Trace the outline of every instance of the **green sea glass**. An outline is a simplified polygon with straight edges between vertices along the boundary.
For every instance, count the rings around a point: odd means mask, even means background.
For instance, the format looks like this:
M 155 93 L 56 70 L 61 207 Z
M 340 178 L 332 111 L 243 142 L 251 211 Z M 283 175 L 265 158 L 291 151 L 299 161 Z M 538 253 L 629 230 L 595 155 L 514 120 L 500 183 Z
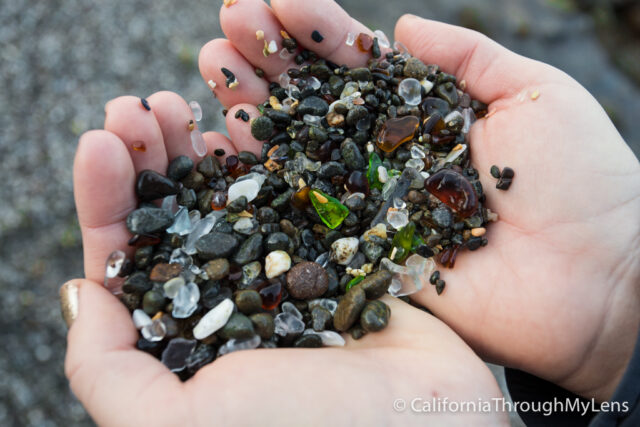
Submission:
M 398 231 L 393 238 L 389 258 L 394 262 L 399 263 L 404 261 L 410 253 L 414 242 L 414 235 L 416 227 L 415 223 L 410 222 Z
M 317 189 L 314 189 L 309 192 L 309 197 L 316 211 L 323 222 L 331 229 L 337 228 L 349 214 L 349 209 L 336 199 Z

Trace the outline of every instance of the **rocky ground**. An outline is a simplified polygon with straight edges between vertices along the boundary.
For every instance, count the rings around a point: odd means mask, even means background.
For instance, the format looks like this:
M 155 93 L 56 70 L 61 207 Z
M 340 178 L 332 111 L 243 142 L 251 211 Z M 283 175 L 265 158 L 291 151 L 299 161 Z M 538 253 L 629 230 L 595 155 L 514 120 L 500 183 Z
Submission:
M 93 423 L 72 396 L 63 375 L 65 328 L 59 314 L 57 290 L 65 280 L 82 275 L 82 254 L 72 198 L 72 162 L 77 138 L 82 132 L 102 125 L 104 103 L 119 94 L 146 96 L 159 89 L 175 90 L 189 100 L 198 100 L 206 112 L 202 128 L 223 130 L 219 105 L 212 99 L 196 68 L 199 46 L 221 34 L 217 17 L 219 4 L 200 0 L 173 2 L 166 0 L 115 0 L 108 2 L 57 0 L 42 2 L 19 0 L 0 5 L 0 171 L 0 276 L 0 339 L 0 425 L 25 425 L 44 426 L 89 425 Z M 600 100 L 637 156 L 640 152 L 640 128 L 633 123 L 640 111 L 640 91 L 631 79 L 613 67 L 607 51 L 598 38 L 593 16 L 573 9 L 569 0 L 498 0 L 494 1 L 448 0 L 377 2 L 346 0 L 339 3 L 366 24 L 392 35 L 393 23 L 404 11 L 477 28 L 518 52 L 550 63 L 573 75 Z

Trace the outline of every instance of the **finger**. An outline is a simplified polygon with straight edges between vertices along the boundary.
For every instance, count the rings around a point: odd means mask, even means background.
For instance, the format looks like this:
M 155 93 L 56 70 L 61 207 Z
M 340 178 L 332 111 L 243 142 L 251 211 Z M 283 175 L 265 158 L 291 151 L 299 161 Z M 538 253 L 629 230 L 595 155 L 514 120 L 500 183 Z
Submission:
M 197 130 L 197 125 L 191 109 L 184 99 L 176 93 L 167 91 L 162 91 L 154 94 L 148 97 L 148 101 L 156 118 L 163 137 L 165 149 L 169 160 L 182 155 L 189 156 L 192 160 L 197 161 L 199 157 L 192 148 L 191 143 L 189 125 L 189 121 L 193 119 L 195 128 Z
M 136 197 L 134 191 L 135 170 L 131 157 L 123 141 L 112 133 L 102 130 L 93 130 L 81 136 L 74 162 L 74 195 L 83 241 L 85 275 L 91 280 L 102 281 L 104 273 L 105 261 L 110 252 L 117 249 L 127 250 L 126 242 L 131 236 L 124 223 L 126 217 L 136 206 Z
M 224 150 L 225 154 L 221 156 L 215 156 L 221 158 L 219 159 L 224 159 L 230 155 L 237 155 L 237 151 L 231 141 L 225 136 L 217 132 L 207 132 L 202 135 L 207 145 L 207 154 L 212 155 L 216 149 L 220 149 Z
M 221 6 L 220 21 L 222 29 L 229 40 L 235 47 L 253 66 L 261 68 L 269 80 L 277 81 L 280 74 L 291 68 L 296 66 L 291 55 L 285 61 L 279 55 L 282 45 L 283 38 L 280 32 L 283 28 L 270 7 L 262 0 L 244 0 L 235 4 L 231 7 Z M 277 52 L 265 57 L 263 53 L 265 40 L 269 44 L 273 39 L 279 48 Z M 255 33 L 259 30 L 264 33 L 264 39 L 258 40 Z
M 155 116 L 153 112 L 145 109 L 141 103 L 141 99 L 133 96 L 123 96 L 112 100 L 105 107 L 105 119 L 104 128 L 118 136 L 126 145 L 132 158 L 135 169 L 138 172 L 142 170 L 149 169 L 162 173 L 166 172 L 168 161 L 162 133 Z
M 355 35 L 363 33 L 373 36 L 372 32 L 364 25 L 351 17 L 333 0 L 316 0 L 308 2 L 303 2 L 296 0 L 272 0 L 271 4 L 276 16 L 290 34 L 302 45 L 320 56 L 340 65 L 345 64 L 351 67 L 364 66 L 371 57 L 371 53 L 363 53 L 355 45 L 349 46 L 345 44 L 349 32 Z M 318 43 L 312 39 L 312 32 L 317 30 L 324 39 Z
M 215 85 L 214 93 L 225 107 L 230 107 L 238 103 L 261 104 L 269 95 L 268 82 L 255 74 L 255 69 L 227 39 L 214 39 L 206 44 L 200 51 L 199 60 L 200 73 L 206 82 L 213 81 Z M 233 89 L 226 87 L 226 78 L 221 69 L 223 67 L 229 70 L 235 75 L 238 85 Z
M 259 159 L 263 143 L 257 140 L 252 136 L 250 126 L 250 120 L 260 116 L 260 114 L 255 106 L 247 104 L 239 104 L 230 109 L 226 117 L 226 123 L 228 132 L 237 152 L 244 151 L 250 151 L 257 155 Z M 241 109 L 243 110 L 249 115 L 250 119 L 247 123 L 239 118 L 235 118 L 235 113 Z
M 171 418 L 189 415 L 183 413 L 181 386 L 179 379 L 154 357 L 135 348 L 138 336 L 128 311 L 124 305 L 99 284 L 88 280 L 75 280 L 70 283 L 78 287 L 78 314 L 69 331 L 65 370 L 73 391 L 98 424 L 119 425 L 137 425 L 156 424 L 146 417 L 160 418 L 160 413 Z M 171 411 L 157 411 L 168 398 L 171 402 Z M 172 424 L 166 419 L 156 419 L 162 424 Z
M 437 64 L 446 72 L 455 75 L 459 81 L 465 80 L 470 94 L 479 100 L 489 103 L 501 98 L 514 95 L 527 85 L 535 84 L 541 77 L 541 71 L 545 66 L 538 62 L 518 55 L 478 32 L 460 27 L 420 18 L 413 15 L 404 15 L 397 22 L 395 30 L 395 38 L 407 46 L 410 53 L 426 62 Z

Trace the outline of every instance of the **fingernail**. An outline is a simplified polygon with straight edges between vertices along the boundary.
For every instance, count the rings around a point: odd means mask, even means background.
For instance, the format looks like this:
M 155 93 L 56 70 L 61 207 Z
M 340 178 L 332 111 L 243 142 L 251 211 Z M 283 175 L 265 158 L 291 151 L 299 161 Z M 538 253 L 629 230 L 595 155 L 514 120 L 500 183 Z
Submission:
M 75 281 L 71 281 L 66 283 L 61 287 L 60 292 L 61 313 L 66 323 L 69 329 L 76 318 L 77 318 L 79 301 L 78 296 L 78 287 Z

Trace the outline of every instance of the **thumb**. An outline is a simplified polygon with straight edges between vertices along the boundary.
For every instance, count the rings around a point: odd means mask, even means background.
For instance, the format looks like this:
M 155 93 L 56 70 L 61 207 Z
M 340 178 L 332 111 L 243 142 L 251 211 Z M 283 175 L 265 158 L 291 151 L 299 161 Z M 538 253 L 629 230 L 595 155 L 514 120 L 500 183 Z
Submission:
M 467 91 L 475 98 L 487 103 L 516 94 L 527 85 L 536 83 L 541 77 L 541 71 L 554 69 L 552 67 L 519 55 L 507 49 L 481 33 L 460 27 L 421 18 L 407 13 L 398 20 L 395 30 L 395 39 L 406 45 L 410 53 L 426 62 L 437 64 L 446 72 L 455 75 L 459 82 L 465 80 L 468 87 Z
M 90 280 L 76 279 L 64 284 L 61 290 L 63 311 L 66 320 L 72 321 L 68 336 L 68 344 L 65 365 L 65 371 L 73 391 L 97 423 L 101 425 L 154 425 L 151 419 L 161 416 L 158 410 L 158 402 L 172 400 L 172 413 L 177 416 L 180 411 L 174 409 L 186 406 L 178 403 L 182 397 L 180 380 L 161 363 L 150 355 L 136 349 L 135 345 L 138 335 L 128 311 L 124 305 L 101 285 Z

